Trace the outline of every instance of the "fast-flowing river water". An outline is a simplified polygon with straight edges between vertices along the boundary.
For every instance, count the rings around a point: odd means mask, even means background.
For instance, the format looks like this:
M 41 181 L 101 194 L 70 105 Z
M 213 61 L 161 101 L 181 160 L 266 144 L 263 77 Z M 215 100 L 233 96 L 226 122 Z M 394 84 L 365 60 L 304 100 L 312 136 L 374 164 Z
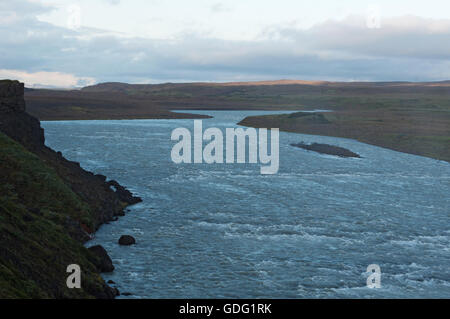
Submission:
M 281 298 L 450 297 L 450 163 L 397 152 L 347 139 L 287 133 L 280 132 L 280 168 L 276 175 L 260 175 L 260 164 L 173 164 L 170 154 L 174 142 L 170 139 L 172 130 L 179 127 L 193 128 L 193 120 L 110 120 L 106 121 L 73 121 L 43 122 L 47 144 L 71 160 L 80 162 L 82 167 L 116 180 L 144 199 L 117 221 L 102 226 L 88 245 L 101 244 L 107 249 L 116 267 L 113 273 L 104 275 L 105 279 L 115 281 L 120 291 L 133 293 L 132 298 Z M 203 120 L 203 127 L 233 127 L 246 116 L 273 113 L 258 111 L 196 111 L 215 118 Z M 300 141 L 326 143 L 344 147 L 359 154 L 362 158 L 343 158 L 315 153 L 289 146 Z M 367 267 L 377 263 L 381 269 L 381 289 L 366 287 Z M 123 233 L 136 237 L 137 244 L 133 246 L 119 246 L 117 240 Z

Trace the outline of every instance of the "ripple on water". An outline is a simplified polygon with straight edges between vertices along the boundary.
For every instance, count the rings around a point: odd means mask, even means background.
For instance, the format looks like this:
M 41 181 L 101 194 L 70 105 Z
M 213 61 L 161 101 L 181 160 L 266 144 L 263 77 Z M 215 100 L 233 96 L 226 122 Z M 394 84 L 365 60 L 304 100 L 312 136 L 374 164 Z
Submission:
M 84 167 L 118 181 L 143 198 L 144 202 L 130 208 L 130 212 L 116 222 L 102 226 L 88 245 L 101 244 L 107 249 L 116 267 L 113 273 L 104 275 L 105 279 L 115 281 L 121 292 L 132 292 L 131 298 L 208 298 L 297 298 L 450 297 L 450 163 L 397 152 L 345 139 L 280 132 L 280 171 L 274 176 L 260 176 L 259 165 L 175 165 L 170 160 L 171 141 L 170 134 L 175 127 L 192 127 L 192 120 L 126 120 L 121 121 L 79 121 L 43 122 L 47 144 Z M 359 160 L 345 159 L 297 150 L 288 144 L 301 141 L 327 143 L 347 148 L 362 155 Z M 198 112 L 211 114 L 215 117 L 204 121 L 207 126 L 227 127 L 247 116 L 262 112 Z M 373 263 L 379 264 L 382 272 L 382 289 L 366 288 L 366 267 Z M 117 241 L 121 234 L 129 234 L 137 238 L 137 244 L 129 247 L 118 246 Z

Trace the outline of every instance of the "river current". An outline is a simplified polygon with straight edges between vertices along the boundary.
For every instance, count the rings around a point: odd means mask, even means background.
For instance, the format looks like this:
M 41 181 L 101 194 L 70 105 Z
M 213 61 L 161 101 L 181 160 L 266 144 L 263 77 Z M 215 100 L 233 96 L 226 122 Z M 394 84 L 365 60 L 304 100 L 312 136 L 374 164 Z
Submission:
M 260 175 L 260 164 L 174 164 L 170 155 L 174 142 L 170 140 L 172 129 L 185 126 L 193 132 L 193 120 L 110 120 L 105 121 L 69 121 L 43 122 L 47 145 L 62 153 L 67 158 L 81 163 L 83 168 L 116 180 L 143 198 L 143 202 L 129 208 L 129 212 L 117 221 L 102 226 L 88 246 L 100 243 L 106 248 L 116 267 L 115 272 L 102 277 L 115 281 L 120 291 L 133 293 L 128 298 L 381 298 L 450 297 L 450 163 L 393 151 L 347 139 L 280 132 L 280 166 L 277 175 Z M 215 117 L 203 120 L 203 127 L 233 127 L 246 116 L 287 112 L 241 111 L 191 111 Z M 343 158 L 311 152 L 290 146 L 301 141 L 334 144 L 360 154 L 363 158 Z M 376 263 L 381 269 L 381 289 L 366 287 L 367 267 Z M 133 246 L 118 246 L 117 241 L 121 234 L 133 235 L 138 243 Z

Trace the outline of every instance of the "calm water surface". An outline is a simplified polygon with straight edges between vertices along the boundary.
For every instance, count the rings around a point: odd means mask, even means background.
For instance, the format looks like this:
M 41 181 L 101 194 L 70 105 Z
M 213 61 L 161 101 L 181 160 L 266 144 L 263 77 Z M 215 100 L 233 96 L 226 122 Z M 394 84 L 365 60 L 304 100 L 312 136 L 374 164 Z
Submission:
M 143 203 L 131 207 L 129 213 L 116 222 L 102 226 L 88 245 L 101 244 L 108 250 L 116 267 L 112 274 L 105 274 L 103 278 L 115 280 L 121 292 L 131 292 L 134 298 L 220 298 L 391 297 L 450 297 L 450 163 L 397 152 L 346 139 L 287 133 L 280 133 L 280 169 L 277 175 L 260 175 L 260 164 L 173 164 L 169 153 L 174 143 L 170 139 L 172 129 L 179 127 L 193 128 L 193 120 L 113 120 L 108 121 L 75 121 L 43 122 L 48 145 L 72 160 L 80 162 L 82 167 L 116 180 L 144 199 Z M 299 141 L 328 143 L 347 148 L 361 155 L 361 159 L 346 159 L 309 152 L 288 145 Z M 199 111 L 195 113 L 214 115 L 213 119 L 203 120 L 203 127 L 233 127 L 247 115 L 278 113 L 257 111 Z M 366 288 L 367 265 L 379 264 L 382 272 L 380 289 Z M 122 233 L 133 235 L 137 241 L 136 246 L 122 247 L 116 243 Z

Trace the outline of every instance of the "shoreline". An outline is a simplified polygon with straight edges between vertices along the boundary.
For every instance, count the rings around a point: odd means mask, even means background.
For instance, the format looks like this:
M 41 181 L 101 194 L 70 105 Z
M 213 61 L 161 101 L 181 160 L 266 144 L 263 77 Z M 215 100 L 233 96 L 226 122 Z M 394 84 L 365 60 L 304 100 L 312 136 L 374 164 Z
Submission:
M 137 85 L 121 83 L 102 83 L 76 91 L 46 90 L 39 89 L 27 90 L 25 96 L 29 113 L 42 120 L 106 120 L 137 119 L 199 119 L 205 117 L 188 111 L 275 111 L 296 112 L 314 109 L 332 110 L 323 113 L 329 124 L 300 119 L 286 121 L 279 115 L 270 119 L 262 116 L 243 120 L 240 124 L 255 127 L 276 128 L 288 132 L 347 138 L 397 151 L 450 162 L 450 82 L 421 82 L 415 83 L 395 82 L 314 82 L 268 81 L 264 82 L 216 84 L 200 83 Z
M 310 127 L 303 127 L 287 128 L 280 124 L 272 121 L 263 121 L 267 115 L 256 115 L 247 117 L 235 124 L 246 127 L 263 128 L 275 127 L 279 126 L 280 131 L 291 133 L 304 134 L 329 137 L 346 138 L 355 140 L 359 142 L 374 146 L 380 147 L 399 152 L 412 155 L 420 156 L 450 163 L 450 158 L 442 158 L 439 156 L 427 156 L 420 152 L 412 150 L 406 150 L 402 147 L 397 147 L 381 141 L 373 141 L 369 138 L 360 137 L 355 134 L 328 134 L 316 128 L 312 132 Z M 154 116 L 143 117 L 129 116 L 131 117 L 109 118 L 81 119 L 70 119 L 66 118 L 56 119 L 44 119 L 39 121 L 46 122 L 83 121 L 100 121 L 141 120 L 167 120 L 190 119 L 208 119 L 214 117 L 210 115 L 186 113 L 177 113 L 180 111 L 186 111 L 184 110 L 173 110 L 172 114 L 181 114 L 181 117 L 171 117 L 152 115 Z M 194 108 L 188 110 L 199 111 L 226 111 L 230 112 L 247 111 L 259 111 L 288 112 L 290 113 L 274 114 L 275 115 L 287 115 L 297 113 L 308 113 L 312 114 L 317 113 L 319 114 L 334 113 L 338 111 L 328 109 L 300 110 L 295 110 L 279 109 L 281 110 L 263 108 L 259 109 L 222 109 Z
M 434 136 L 425 136 L 409 134 L 403 134 L 401 130 L 395 131 L 395 128 L 389 127 L 394 131 L 388 132 L 383 131 L 383 127 L 374 129 L 368 126 L 360 121 L 349 119 L 344 115 L 336 113 L 331 114 L 323 113 L 312 113 L 307 116 L 295 117 L 288 114 L 274 115 L 248 116 L 237 124 L 247 127 L 262 128 L 277 127 L 282 131 L 291 133 L 343 138 L 352 139 L 362 143 L 412 155 L 421 156 L 432 159 L 445 162 L 450 163 L 450 138 L 438 135 Z
M 182 119 L 207 119 L 212 117 L 208 115 L 185 113 L 171 112 L 171 114 L 159 115 L 137 116 L 130 116 L 108 117 L 101 117 L 101 116 L 89 118 L 75 117 L 48 117 L 44 116 L 38 119 L 40 122 L 44 122 L 67 121 L 90 121 L 113 120 L 147 120 L 152 119 L 159 120 Z M 176 114 L 178 116 L 173 116 Z
M 2 244 L 0 248 L 0 298 L 48 298 L 63 299 L 67 298 L 82 299 L 90 298 L 111 299 L 117 295 L 117 291 L 106 283 L 100 275 L 105 268 L 104 260 L 109 258 L 103 249 L 97 250 L 88 250 L 85 245 L 102 225 L 125 215 L 127 207 L 142 201 L 114 180 L 107 180 L 106 176 L 93 173 L 82 168 L 79 163 L 66 159 L 61 153 L 46 146 L 44 131 L 39 120 L 27 113 L 23 93 L 23 84 L 16 81 L 2 81 L 0 87 L 0 161 L 0 194 L 0 227 L 2 231 Z M 82 273 L 80 280 L 80 289 L 71 289 L 67 283 L 69 267 L 75 264 Z
M 98 226 L 87 241 L 83 242 L 82 244 L 85 248 L 89 250 L 93 247 L 99 246 L 105 250 L 106 256 L 109 260 L 113 268 L 113 271 L 99 271 L 100 276 L 104 282 L 114 293 L 112 299 L 116 299 L 116 298 L 124 293 L 119 291 L 119 285 L 115 282 L 109 282 L 104 278 L 103 274 L 111 273 L 115 271 L 115 266 L 110 257 L 110 254 L 106 248 L 102 245 L 94 245 L 88 243 L 92 242 L 95 238 L 95 236 L 102 226 L 118 221 L 120 217 L 126 217 L 130 211 L 129 212 L 129 208 L 139 203 L 143 202 L 143 199 L 139 202 L 130 204 L 128 204 L 122 208 L 122 214 L 113 219 L 109 221 L 106 221 L 98 225 Z M 131 193 L 133 197 L 135 195 Z M 127 293 L 129 292 L 124 292 Z

